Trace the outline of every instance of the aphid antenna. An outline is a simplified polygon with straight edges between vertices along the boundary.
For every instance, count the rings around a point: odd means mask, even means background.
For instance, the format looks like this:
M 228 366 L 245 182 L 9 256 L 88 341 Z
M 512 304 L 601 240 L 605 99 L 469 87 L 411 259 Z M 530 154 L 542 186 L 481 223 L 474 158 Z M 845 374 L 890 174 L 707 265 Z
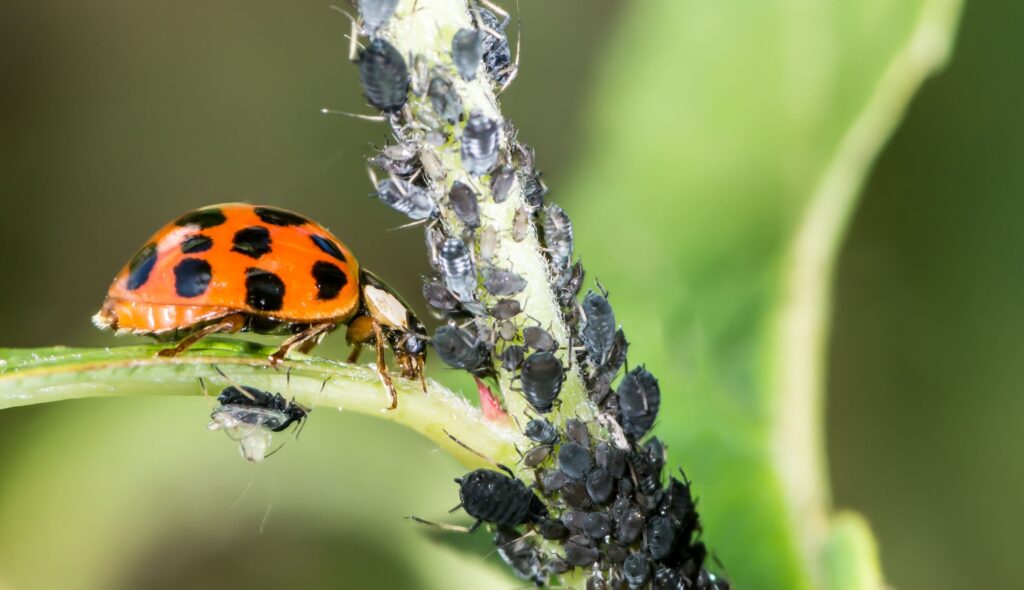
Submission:
M 397 231 L 406 229 L 418 226 L 429 223 L 434 220 L 428 219 L 422 219 L 388 229 L 388 231 Z
M 515 473 L 508 467 L 495 461 L 489 457 L 469 446 L 454 436 L 445 429 L 441 429 L 449 438 L 468 451 L 500 469 L 505 472 L 514 479 L 516 478 Z
M 603 297 L 607 299 L 609 297 L 610 293 L 600 282 L 599 278 L 595 277 L 595 284 L 596 288 L 600 291 Z
M 478 7 L 482 5 L 483 6 L 496 13 L 504 19 L 502 26 L 507 26 L 511 19 L 511 15 L 505 10 L 499 6 L 488 0 L 476 0 Z
M 340 115 L 363 120 L 375 122 L 384 122 L 388 119 L 382 115 L 368 115 L 348 112 L 326 108 L 321 108 L 319 113 L 326 115 Z
M 482 521 L 478 521 L 470 527 L 466 527 L 462 526 L 436 522 L 427 520 L 414 515 L 411 515 L 405 518 L 421 524 L 452 532 L 465 533 L 473 533 L 480 525 Z
M 516 46 L 516 54 L 513 63 L 499 72 L 499 74 L 509 73 L 509 77 L 495 94 L 499 96 L 507 89 L 518 76 L 520 62 L 522 30 L 521 17 L 521 12 L 519 8 L 519 1 L 516 0 L 517 25 Z
M 255 402 L 256 401 L 255 397 L 250 394 L 245 388 L 224 373 L 217 365 L 213 365 L 213 367 L 217 373 L 221 375 L 228 383 L 232 387 L 240 392 L 251 401 Z

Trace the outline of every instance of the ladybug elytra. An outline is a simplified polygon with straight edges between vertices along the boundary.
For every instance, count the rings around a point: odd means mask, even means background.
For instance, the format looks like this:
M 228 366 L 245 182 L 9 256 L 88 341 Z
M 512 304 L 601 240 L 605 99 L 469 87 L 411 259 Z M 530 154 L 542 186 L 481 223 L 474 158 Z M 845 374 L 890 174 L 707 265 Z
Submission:
M 404 378 L 422 380 L 427 338 L 425 328 L 402 299 L 378 277 L 360 267 L 352 253 L 324 227 L 304 217 L 278 208 L 231 203 L 201 208 L 186 214 L 160 229 L 123 268 L 110 287 L 102 308 L 92 319 L 97 328 L 116 330 L 120 334 L 148 335 L 163 341 L 178 341 L 176 345 L 158 353 L 164 356 L 175 356 L 210 334 L 250 331 L 261 334 L 290 335 L 269 358 L 272 365 L 281 361 L 292 348 L 308 353 L 330 331 L 343 324 L 348 325 L 346 339 L 354 346 L 348 362 L 355 362 L 363 344 L 375 344 L 377 369 L 388 395 L 388 409 L 397 407 L 397 396 L 385 365 L 384 346 L 392 348 Z

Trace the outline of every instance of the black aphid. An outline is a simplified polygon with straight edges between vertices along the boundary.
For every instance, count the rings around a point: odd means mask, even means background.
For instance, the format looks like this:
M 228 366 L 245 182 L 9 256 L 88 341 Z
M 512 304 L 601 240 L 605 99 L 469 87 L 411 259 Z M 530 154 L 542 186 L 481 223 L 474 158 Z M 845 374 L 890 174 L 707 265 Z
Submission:
M 511 271 L 503 270 L 494 268 L 484 269 L 484 286 L 488 293 L 496 297 L 508 297 L 519 293 L 524 290 L 527 284 L 525 279 L 520 275 Z
M 507 165 L 503 165 L 493 172 L 490 183 L 491 192 L 495 203 L 503 203 L 507 198 L 515 179 L 515 169 Z
M 521 304 L 518 300 L 512 299 L 501 299 L 494 304 L 488 311 L 489 315 L 499 320 L 506 320 L 516 316 L 522 312 Z
M 578 261 L 570 267 L 567 278 L 557 292 L 559 302 L 562 307 L 570 307 L 574 303 L 583 283 L 585 272 L 581 261 Z
M 614 481 L 607 470 L 603 468 L 594 468 L 588 475 L 586 481 L 586 490 L 592 501 L 596 504 L 602 505 L 607 503 L 611 498 L 615 488 Z
M 618 329 L 613 337 L 612 345 L 604 364 L 593 371 L 586 379 L 592 400 L 599 405 L 602 405 L 611 389 L 611 384 L 626 361 L 628 348 L 628 343 L 622 329 Z
M 500 356 L 502 368 L 506 371 L 512 372 L 520 368 L 525 358 L 525 348 L 520 345 L 508 345 L 502 351 Z
M 674 570 L 664 565 L 658 565 L 655 570 L 654 575 L 654 590 L 687 590 L 687 586 L 683 578 Z
M 534 418 L 529 421 L 524 430 L 524 434 L 531 440 L 537 443 L 551 445 L 556 443 L 559 439 L 558 431 L 556 426 L 545 418 Z
M 538 326 L 528 326 L 523 331 L 523 335 L 524 343 L 528 348 L 539 351 L 553 352 L 558 349 L 558 344 L 548 331 Z
M 592 503 L 586 491 L 585 486 L 582 482 L 570 481 L 570 483 L 564 486 L 560 491 L 561 496 L 567 506 L 573 508 L 582 510 L 592 508 Z
M 548 188 L 541 178 L 541 172 L 532 170 L 528 172 L 520 175 L 523 191 L 523 196 L 524 200 L 530 207 L 537 208 L 543 205 L 545 196 L 549 193 Z
M 641 534 L 645 527 L 645 520 L 644 513 L 625 495 L 615 500 L 609 512 L 614 522 L 616 540 L 623 544 L 629 544 L 635 541 Z
M 474 80 L 483 55 L 482 33 L 472 29 L 460 29 L 453 37 L 451 51 L 452 59 L 460 76 L 466 80 Z
M 606 297 L 592 291 L 587 292 L 582 302 L 583 312 L 583 319 L 580 331 L 580 337 L 587 351 L 589 360 L 594 367 L 600 367 L 605 364 L 611 351 L 616 331 L 614 312 Z
M 444 314 L 456 310 L 459 306 L 459 302 L 455 295 L 451 293 L 446 286 L 439 281 L 431 279 L 424 282 L 422 290 L 424 298 L 430 307 L 437 312 Z
M 553 354 L 549 352 L 535 352 L 525 359 L 520 374 L 520 378 L 523 390 L 523 395 L 534 410 L 540 413 L 546 413 L 550 411 L 561 390 L 565 375 L 561 361 Z
M 467 228 L 476 229 L 480 224 L 480 212 L 478 200 L 478 196 L 471 187 L 466 184 L 456 180 L 449 191 L 449 200 L 455 214 L 458 218 Z
M 387 178 L 377 183 L 376 194 L 380 200 L 397 211 L 403 213 L 413 220 L 421 220 L 433 218 L 438 215 L 438 209 L 434 200 L 425 188 L 411 183 L 400 178 Z
M 385 40 L 379 37 L 373 39 L 359 54 L 358 60 L 360 77 L 366 98 L 372 106 L 389 113 L 398 112 L 405 104 L 408 97 L 409 75 L 405 60 L 396 48 Z
M 646 555 L 642 553 L 634 553 L 627 557 L 622 567 L 623 574 L 630 588 L 634 590 L 641 588 L 645 586 L 650 577 L 650 563 Z
M 561 522 L 559 520 L 551 519 L 543 519 L 538 526 L 538 531 L 542 537 L 548 540 L 561 540 L 566 538 L 569 534 L 567 527 Z
M 364 28 L 368 34 L 373 35 L 380 28 L 385 25 L 390 18 L 394 15 L 399 0 L 358 0 L 358 6 L 359 12 Z
M 640 492 L 649 497 L 656 498 L 661 490 L 661 477 L 660 466 L 650 459 L 646 453 L 640 452 L 633 452 L 629 457 L 629 462 L 633 469 Z
M 609 516 L 602 512 L 591 512 L 586 514 L 583 524 L 583 531 L 585 535 L 595 540 L 604 538 L 611 533 L 611 522 Z
M 382 169 L 394 175 L 406 177 L 414 174 L 419 167 L 418 156 L 418 150 L 416 146 L 408 143 L 399 143 L 384 147 L 379 154 L 370 159 L 372 163 Z
M 591 454 L 588 448 L 574 442 L 571 442 L 562 444 L 559 450 L 558 455 L 559 468 L 573 479 L 582 479 L 586 477 L 590 471 L 593 465 Z
M 656 419 L 660 405 L 660 390 L 657 379 L 643 367 L 637 367 L 625 375 L 617 389 L 617 394 L 620 414 L 619 421 L 626 435 L 634 440 L 642 437 L 651 427 Z
M 689 482 L 685 480 L 681 481 L 672 476 L 659 508 L 659 513 L 673 520 L 677 525 L 680 536 L 688 542 L 693 533 L 700 529 L 699 518 L 694 500 L 691 493 Z
M 308 410 L 297 404 L 284 398 L 281 394 L 277 393 L 272 394 L 249 386 L 229 386 L 220 393 L 217 398 L 222 407 L 220 411 L 225 407 L 236 409 L 235 417 L 244 423 L 265 428 L 273 432 L 281 432 L 294 423 L 300 424 L 308 416 Z M 254 412 L 245 410 L 264 410 L 267 412 Z
M 442 361 L 454 368 L 465 370 L 477 374 L 490 372 L 489 353 L 487 346 L 466 330 L 453 325 L 446 325 L 438 328 L 432 339 L 432 343 Z
M 607 470 L 612 478 L 617 480 L 623 477 L 626 471 L 627 456 L 625 451 L 615 447 L 606 442 L 599 442 L 595 448 L 595 461 L 598 466 Z
M 542 501 L 520 480 L 500 472 L 483 469 L 478 469 L 455 481 L 460 485 L 459 493 L 462 508 L 471 516 L 478 520 L 470 529 L 475 530 L 483 522 L 512 527 L 524 524 L 536 523 L 548 516 L 548 512 Z
M 561 287 L 570 277 L 570 268 L 574 245 L 573 229 L 571 221 L 563 209 L 554 203 L 550 203 L 544 206 L 541 221 L 542 238 L 550 260 L 554 283 L 556 287 Z
M 552 447 L 548 445 L 540 445 L 533 448 L 524 453 L 522 461 L 525 466 L 531 468 L 536 468 L 548 458 L 552 451 Z
M 574 535 L 568 539 L 565 545 L 565 558 L 568 563 L 574 566 L 580 567 L 587 566 L 594 563 L 598 560 L 600 553 L 591 540 L 584 535 Z
M 565 424 L 565 430 L 567 438 L 571 441 L 577 443 L 586 448 L 590 448 L 589 432 L 585 423 L 581 419 L 573 418 L 567 420 Z
M 463 131 L 461 147 L 461 157 L 463 165 L 470 174 L 476 176 L 482 176 L 491 172 L 497 163 L 499 152 L 499 130 L 497 121 L 487 117 L 479 112 L 472 112 Z
M 500 22 L 496 16 L 488 10 L 480 8 L 478 12 L 484 28 L 482 32 L 483 59 L 487 72 L 498 85 L 503 85 L 509 80 L 513 73 L 511 51 L 508 39 L 505 31 L 508 21 Z
M 675 544 L 675 533 L 674 528 L 671 522 L 668 518 L 661 516 L 654 516 L 648 522 L 646 535 L 648 552 L 654 560 L 662 560 L 669 556 L 674 548 Z
M 550 493 L 562 490 L 571 483 L 571 479 L 563 472 L 559 470 L 552 470 L 542 474 L 540 479 L 542 487 L 545 492 Z
M 453 124 L 457 122 L 462 118 L 463 110 L 462 102 L 451 81 L 440 75 L 435 75 L 430 81 L 428 88 L 428 95 L 430 98 L 431 105 L 437 115 L 445 119 L 448 123 Z
M 464 242 L 456 238 L 449 238 L 442 245 L 439 252 L 439 257 L 445 281 L 448 287 L 461 302 L 475 301 L 476 279 L 475 267 L 468 248 Z
M 547 579 L 541 553 L 538 547 L 530 543 L 528 538 L 524 538 L 513 530 L 499 528 L 492 539 L 499 555 L 513 570 L 520 578 L 530 581 L 539 587 L 543 586 Z

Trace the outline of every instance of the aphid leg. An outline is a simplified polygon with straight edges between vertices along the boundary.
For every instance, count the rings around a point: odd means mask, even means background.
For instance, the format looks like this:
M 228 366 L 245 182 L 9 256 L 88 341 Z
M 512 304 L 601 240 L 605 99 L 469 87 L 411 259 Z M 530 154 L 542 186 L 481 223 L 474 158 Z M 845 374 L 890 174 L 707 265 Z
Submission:
M 470 527 L 467 527 L 433 522 L 413 515 L 408 517 L 406 519 L 443 530 L 462 533 L 472 533 L 483 523 L 479 520 Z
M 337 110 L 326 108 L 321 108 L 319 113 L 326 115 L 341 115 L 373 122 L 383 122 L 387 120 L 386 117 L 377 115 L 368 115 Z
M 303 331 L 296 334 L 285 340 L 277 351 L 267 358 L 273 367 L 281 362 L 292 348 L 296 348 L 301 352 L 306 353 L 318 344 L 321 338 L 335 326 L 331 323 L 322 323 L 320 324 L 313 324 Z
M 244 327 L 245 323 L 244 317 L 240 314 L 231 314 L 223 318 L 216 322 L 202 328 L 191 334 L 182 340 L 174 347 L 162 350 L 157 353 L 159 356 L 170 357 L 177 356 L 205 337 L 215 333 L 234 333 L 239 331 Z
M 518 0 L 517 1 L 517 33 L 515 57 L 514 61 L 506 68 L 497 73 L 502 74 L 509 72 L 509 77 L 496 93 L 499 96 L 506 90 L 517 77 L 520 63 L 522 27 L 521 24 L 521 13 L 518 7 Z
M 357 53 L 359 30 L 358 24 L 355 19 L 352 19 L 350 36 L 349 57 L 350 61 L 355 62 L 359 61 Z

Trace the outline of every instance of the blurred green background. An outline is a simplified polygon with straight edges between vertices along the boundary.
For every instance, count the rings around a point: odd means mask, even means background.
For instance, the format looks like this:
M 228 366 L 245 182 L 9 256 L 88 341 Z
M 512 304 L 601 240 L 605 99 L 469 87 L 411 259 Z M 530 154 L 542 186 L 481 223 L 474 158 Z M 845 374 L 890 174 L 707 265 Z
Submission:
M 362 259 L 404 292 L 415 293 L 426 266 L 419 230 L 389 231 L 405 221 L 369 197 L 363 157 L 388 137 L 382 125 L 318 113 L 321 106 L 365 113 L 354 68 L 345 62 L 348 22 L 322 2 L 221 1 L 48 3 L 0 1 L 0 60 L 6 83 L 0 101 L 0 245 L 5 270 L 0 299 L 3 346 L 97 345 L 115 342 L 88 324 L 113 274 L 158 225 L 195 206 L 238 199 L 279 204 L 310 215 L 334 230 Z M 1023 6 L 1009 1 L 967 4 L 955 52 L 947 69 L 926 84 L 872 171 L 841 254 L 829 351 L 827 421 L 829 469 L 836 506 L 863 512 L 877 534 L 886 579 L 897 588 L 1022 587 L 1024 574 L 1015 556 L 1024 480 L 1012 473 L 1023 452 L 1017 335 L 1024 329 L 1024 279 L 1015 275 L 1024 174 L 1016 164 L 1024 138 L 1021 71 Z M 379 587 L 518 587 L 522 584 L 493 567 L 485 535 L 442 542 L 400 519 L 410 513 L 442 520 L 456 500 L 457 463 L 413 435 L 379 420 L 322 411 L 314 415 L 301 439 L 260 467 L 244 465 L 229 440 L 206 432 L 203 399 L 104 399 L 0 411 L 0 588 L 273 588 L 281 585 Z M 608 0 L 522 4 L 522 71 L 503 99 L 504 110 L 534 147 L 555 201 L 585 154 L 595 84 L 615 35 L 633 7 Z M 631 243 L 646 230 L 626 217 L 619 227 L 579 227 L 578 232 L 623 241 L 598 253 L 580 252 L 591 269 L 630 265 Z M 631 306 L 616 307 L 628 333 L 652 324 L 669 333 L 674 325 Z M 760 100 L 757 87 L 733 96 L 708 98 L 742 105 Z M 653 103 L 670 113 L 675 101 L 652 87 Z M 595 219 L 580 197 L 563 205 Z M 342 355 L 341 337 L 322 347 L 323 354 Z M 623 207 L 645 195 L 622 195 Z M 679 145 L 650 145 L 661 153 Z M 659 110 L 632 111 L 657 118 Z

